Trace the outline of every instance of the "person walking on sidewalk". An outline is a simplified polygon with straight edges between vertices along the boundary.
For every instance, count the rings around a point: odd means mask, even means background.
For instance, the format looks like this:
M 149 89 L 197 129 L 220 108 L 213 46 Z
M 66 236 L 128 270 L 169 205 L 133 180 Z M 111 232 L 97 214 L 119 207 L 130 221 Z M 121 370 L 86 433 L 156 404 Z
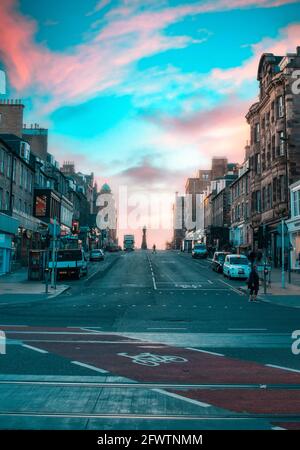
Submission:
M 256 268 L 255 264 L 251 270 L 248 281 L 248 287 L 250 291 L 249 302 L 253 302 L 252 301 L 256 302 L 259 289 L 259 276 L 256 269 Z
M 156 253 L 156 245 L 154 244 L 152 248 L 152 253 Z

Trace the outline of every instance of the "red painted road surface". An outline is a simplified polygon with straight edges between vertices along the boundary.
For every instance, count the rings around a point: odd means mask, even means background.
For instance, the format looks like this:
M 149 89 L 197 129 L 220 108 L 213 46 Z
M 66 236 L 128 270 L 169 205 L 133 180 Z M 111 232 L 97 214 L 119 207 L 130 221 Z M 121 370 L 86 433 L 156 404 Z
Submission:
M 12 329 L 7 330 L 7 337 L 21 340 L 25 343 L 70 359 L 91 365 L 108 371 L 117 376 L 122 376 L 140 382 L 158 383 L 207 384 L 285 384 L 289 385 L 300 384 L 300 373 L 291 372 L 280 369 L 268 367 L 258 363 L 208 354 L 184 348 L 146 342 L 128 338 L 121 335 L 84 332 L 82 329 L 34 328 L 23 328 L 27 333 L 15 333 Z M 276 389 L 217 389 L 211 390 L 202 390 L 196 389 L 172 391 L 185 397 L 211 404 L 218 407 L 237 412 L 260 413 L 281 413 L 300 414 L 300 390 Z M 177 357 L 170 363 L 159 362 L 154 366 L 135 364 L 132 358 L 142 353 L 149 353 L 163 357 Z M 60 330 L 62 334 L 50 334 Z M 36 334 L 37 331 L 43 331 L 43 334 Z M 14 331 L 23 331 L 16 327 Z M 36 331 L 32 335 L 28 331 Z M 92 343 L 82 341 L 97 341 Z M 75 334 L 64 334 L 73 332 Z

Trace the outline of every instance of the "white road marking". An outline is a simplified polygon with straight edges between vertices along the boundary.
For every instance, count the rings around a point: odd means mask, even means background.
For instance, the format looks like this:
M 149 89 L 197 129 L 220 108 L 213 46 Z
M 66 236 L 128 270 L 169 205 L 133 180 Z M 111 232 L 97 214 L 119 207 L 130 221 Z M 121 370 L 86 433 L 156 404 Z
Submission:
M 190 347 L 186 347 L 186 349 L 195 351 L 203 353 L 211 354 L 212 355 L 224 357 L 225 355 L 220 353 L 212 352 L 199 349 Z
M 149 327 L 146 329 L 151 330 L 185 330 L 188 328 L 183 328 L 167 327 Z
M 243 295 L 241 292 L 230 284 L 228 283 L 223 280 L 219 280 L 220 282 L 226 285 L 231 288 L 231 290 L 235 291 L 233 292 L 240 294 L 238 295 Z
M 267 328 L 228 328 L 228 331 L 267 331 Z
M 210 280 L 208 280 L 207 279 L 208 283 L 212 284 L 214 283 Z
M 93 333 L 98 333 L 96 329 L 93 329 L 85 327 L 81 327 L 80 329 L 84 331 L 89 331 Z M 102 327 L 94 327 L 98 329 Z
M 109 373 L 108 371 L 98 368 L 94 366 L 83 363 L 76 361 L 71 361 L 72 364 L 78 365 L 92 370 L 100 373 Z
M 182 396 L 177 394 L 166 391 L 162 389 L 152 389 L 152 390 L 161 394 L 166 395 L 173 398 L 185 401 L 186 402 L 197 405 L 203 407 L 211 407 L 211 405 L 207 403 L 202 402 L 185 397 Z
M 270 428 L 273 430 L 285 430 L 287 429 L 282 427 L 276 426 L 274 427 Z
M 37 348 L 26 344 L 22 344 L 23 347 L 36 351 L 40 353 L 46 354 L 47 352 L 48 354 L 48 351 Z
M 270 364 L 265 364 L 265 366 L 279 369 L 293 372 L 298 373 L 300 373 L 300 370 L 289 368 L 281 366 Z

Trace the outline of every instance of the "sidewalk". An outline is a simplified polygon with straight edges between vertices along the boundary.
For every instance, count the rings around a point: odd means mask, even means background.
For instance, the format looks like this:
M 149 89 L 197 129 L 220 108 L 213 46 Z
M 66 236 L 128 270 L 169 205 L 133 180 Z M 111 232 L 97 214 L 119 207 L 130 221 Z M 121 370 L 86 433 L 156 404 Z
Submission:
M 68 284 L 65 284 L 65 280 L 58 281 L 57 284 L 56 289 L 52 288 L 49 282 L 48 293 L 47 295 L 45 291 L 45 283 L 42 281 L 29 281 L 27 277 L 27 268 L 22 268 L 12 273 L 0 276 L 0 304 L 7 301 L 7 297 L 12 296 L 18 296 L 22 299 L 30 299 L 32 295 L 36 295 L 35 300 L 39 299 L 38 294 L 41 299 L 50 299 L 58 296 L 70 288 L 82 290 L 90 284 L 95 277 L 101 277 L 107 273 L 119 259 L 119 254 L 106 254 L 104 261 L 99 263 L 89 263 L 88 270 L 88 276 L 75 281 L 72 278 L 68 279 Z
M 66 291 L 69 287 L 69 285 L 63 284 L 58 283 L 56 289 L 50 287 L 47 295 L 45 291 L 45 283 L 41 281 L 29 281 L 27 277 L 27 267 L 18 270 L 12 273 L 4 275 L 0 277 L 0 297 L 3 295 L 7 295 L 11 294 L 16 295 L 43 295 L 47 298 L 54 298 Z
M 300 308 L 300 274 L 291 272 L 291 283 L 288 283 L 288 272 L 285 272 L 285 288 L 282 287 L 281 274 L 281 269 L 273 268 L 271 274 L 271 282 L 270 286 L 267 282 L 267 292 L 268 293 L 264 294 L 264 286 L 262 281 L 261 283 L 258 297 L 260 301 L 262 301 L 288 307 Z M 243 286 L 239 288 L 243 293 L 248 294 L 248 290 L 246 286 Z

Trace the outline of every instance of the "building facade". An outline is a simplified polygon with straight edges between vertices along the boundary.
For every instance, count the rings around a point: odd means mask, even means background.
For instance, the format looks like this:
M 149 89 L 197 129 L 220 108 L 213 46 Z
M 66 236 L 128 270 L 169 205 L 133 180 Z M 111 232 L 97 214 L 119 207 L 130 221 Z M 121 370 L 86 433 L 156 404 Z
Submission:
M 238 178 L 232 182 L 230 186 L 231 196 L 231 222 L 229 239 L 232 245 L 237 251 L 239 253 L 247 252 L 252 249 L 252 229 L 249 222 L 250 218 L 250 177 L 249 160 L 246 160 L 240 168 L 238 174 Z
M 299 130 L 300 108 L 300 96 L 293 92 L 293 85 L 294 81 L 293 72 L 300 67 L 300 46 L 296 53 L 283 56 L 276 56 L 272 54 L 263 54 L 260 60 L 257 77 L 260 84 L 260 92 L 259 101 L 250 107 L 246 117 L 250 127 L 250 142 L 249 159 L 251 174 L 251 223 L 253 230 L 253 243 L 254 249 L 265 249 L 268 256 L 272 259 L 275 266 L 280 266 L 281 262 L 280 237 L 278 230 L 279 225 L 282 218 L 287 219 L 289 215 L 289 195 L 288 186 L 300 178 L 300 134 Z
M 286 222 L 288 227 L 289 235 L 288 243 L 291 243 L 290 250 L 290 266 L 292 270 L 300 271 L 300 180 L 290 185 L 290 197 L 291 211 L 291 215 L 290 219 Z

